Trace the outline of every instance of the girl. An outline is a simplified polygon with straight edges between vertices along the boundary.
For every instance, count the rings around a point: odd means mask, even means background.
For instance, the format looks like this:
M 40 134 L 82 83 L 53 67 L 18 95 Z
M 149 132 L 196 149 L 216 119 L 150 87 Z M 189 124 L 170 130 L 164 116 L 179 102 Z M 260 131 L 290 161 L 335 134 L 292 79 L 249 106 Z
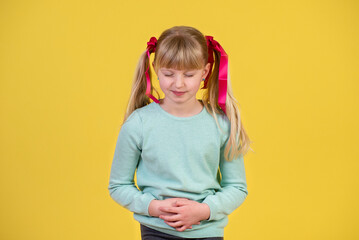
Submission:
M 228 76 L 228 56 L 218 42 L 210 36 L 205 36 L 195 28 L 184 26 L 176 26 L 163 32 L 158 40 L 153 36 L 147 44 L 147 49 L 141 56 L 136 70 L 131 93 L 123 123 L 118 136 L 110 176 L 108 190 L 113 200 L 134 213 L 134 218 L 140 223 L 142 239 L 223 239 L 224 229 L 228 221 L 228 215 L 241 205 L 248 195 L 243 157 L 249 149 L 250 141 L 242 125 L 239 112 L 231 88 Z M 150 55 L 154 51 L 153 69 L 158 77 L 160 87 L 166 97 L 159 100 L 152 95 L 154 89 L 151 82 Z M 195 98 L 202 82 L 205 90 L 201 101 Z M 134 182 L 135 171 L 138 189 Z

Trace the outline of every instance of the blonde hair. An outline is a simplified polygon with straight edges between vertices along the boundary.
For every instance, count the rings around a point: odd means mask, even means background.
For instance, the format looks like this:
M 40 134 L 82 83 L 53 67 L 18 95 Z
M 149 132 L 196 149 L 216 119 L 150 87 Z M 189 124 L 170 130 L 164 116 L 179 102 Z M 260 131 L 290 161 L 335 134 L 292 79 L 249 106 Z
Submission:
M 180 70 L 189 69 L 201 69 L 208 63 L 208 54 L 207 41 L 204 35 L 198 30 L 192 27 L 186 26 L 175 26 L 164 31 L 157 41 L 155 56 L 153 61 L 155 73 L 160 67 L 171 68 Z M 211 74 L 208 80 L 207 87 L 203 93 L 202 101 L 207 110 L 214 118 L 218 127 L 222 130 L 218 123 L 217 114 L 227 116 L 230 123 L 230 135 L 224 151 L 225 160 L 230 161 L 234 158 L 237 158 L 240 154 L 245 155 L 250 148 L 250 140 L 243 126 L 236 100 L 233 95 L 229 77 L 228 80 L 226 102 L 226 115 L 220 108 L 218 104 L 218 80 L 220 52 L 214 49 L 214 66 Z M 146 69 L 149 67 L 149 63 L 146 50 L 141 55 L 137 65 L 133 81 L 132 89 L 123 122 L 123 124 L 133 111 L 146 105 L 150 104 L 150 99 L 146 94 L 147 81 L 145 74 Z M 151 95 L 155 90 L 158 100 L 160 95 L 151 83 Z M 148 72 L 151 79 L 150 68 Z

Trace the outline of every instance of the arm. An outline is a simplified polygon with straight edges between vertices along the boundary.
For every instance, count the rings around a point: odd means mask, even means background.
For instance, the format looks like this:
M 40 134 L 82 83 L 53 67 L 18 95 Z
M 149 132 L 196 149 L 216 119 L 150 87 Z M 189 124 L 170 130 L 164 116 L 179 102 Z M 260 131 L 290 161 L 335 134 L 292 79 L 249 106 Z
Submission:
M 208 220 L 218 220 L 230 214 L 242 204 L 246 198 L 248 194 L 243 156 L 241 155 L 229 162 L 225 160 L 224 155 L 224 150 L 226 145 L 224 144 L 221 149 L 220 162 L 220 166 L 219 166 L 222 177 L 220 184 L 222 188 L 213 195 L 207 196 L 202 203 L 206 203 L 210 209 L 210 216 Z M 226 144 L 228 140 L 228 136 L 226 142 Z
M 160 215 L 160 218 L 165 220 L 165 223 L 173 227 L 178 231 L 183 231 L 192 225 L 197 224 L 203 220 L 219 220 L 231 213 L 243 203 L 248 194 L 245 174 L 244 163 L 242 155 L 229 162 L 224 159 L 224 145 L 221 149 L 220 168 L 222 176 L 221 185 L 222 188 L 213 195 L 207 196 L 202 203 L 189 200 L 179 200 L 173 207 L 160 207 L 159 210 L 174 214 L 168 216 Z
M 135 185 L 134 180 L 134 176 L 142 149 L 142 125 L 140 117 L 137 112 L 133 112 L 122 126 L 117 141 L 111 169 L 110 178 L 108 188 L 111 198 L 119 204 L 129 210 L 135 213 L 149 216 L 148 209 L 150 202 L 155 198 L 152 194 L 139 191 Z
M 198 224 L 203 220 L 219 220 L 231 213 L 242 204 L 248 195 L 245 172 L 244 163 L 242 155 L 229 162 L 224 159 L 224 146 L 221 150 L 220 168 L 222 176 L 221 185 L 222 188 L 213 195 L 207 196 L 201 204 L 195 201 L 187 200 L 179 200 L 171 207 L 160 207 L 159 210 L 170 213 L 174 215 L 160 215 L 161 219 L 165 220 L 165 223 L 173 227 L 178 231 L 183 231 L 193 225 Z

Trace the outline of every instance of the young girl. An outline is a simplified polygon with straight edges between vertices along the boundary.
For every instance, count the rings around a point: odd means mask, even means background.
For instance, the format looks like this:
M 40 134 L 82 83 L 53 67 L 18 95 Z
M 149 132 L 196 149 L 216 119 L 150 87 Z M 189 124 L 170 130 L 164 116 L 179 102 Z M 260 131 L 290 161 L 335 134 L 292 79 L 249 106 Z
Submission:
M 228 215 L 241 205 L 248 195 L 243 157 L 249 149 L 250 141 L 242 125 L 240 114 L 233 96 L 228 76 L 228 56 L 219 43 L 210 36 L 205 36 L 195 28 L 184 26 L 176 26 L 163 32 L 158 40 L 153 36 L 147 44 L 147 49 L 141 56 L 137 67 L 132 89 L 122 127 L 118 136 L 110 176 L 108 190 L 113 200 L 134 213 L 134 218 L 140 223 L 142 239 L 223 239 L 224 229 L 228 222 Z M 151 82 L 150 57 L 151 52 L 155 53 L 153 64 L 161 89 L 166 96 L 162 99 L 155 98 L 152 94 L 154 89 L 159 97 Z M 204 91 L 202 100 L 196 99 L 196 94 L 202 82 Z M 138 189 L 134 182 L 135 171 Z

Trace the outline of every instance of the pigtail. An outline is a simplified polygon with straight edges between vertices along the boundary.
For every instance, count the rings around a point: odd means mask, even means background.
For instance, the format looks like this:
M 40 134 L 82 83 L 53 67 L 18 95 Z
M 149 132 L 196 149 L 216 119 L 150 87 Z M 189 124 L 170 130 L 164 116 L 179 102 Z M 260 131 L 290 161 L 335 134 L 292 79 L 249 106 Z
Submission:
M 132 113 L 134 111 L 137 109 L 149 104 L 150 103 L 150 99 L 146 94 L 147 81 L 145 73 L 147 68 L 150 64 L 147 56 L 147 52 L 145 50 L 141 55 L 137 65 L 133 79 L 132 89 L 131 90 L 131 94 L 127 104 L 127 107 L 123 122 L 123 124 Z M 153 94 L 153 90 L 155 91 L 158 97 L 156 98 L 159 98 L 159 93 L 153 86 L 151 81 L 151 94 Z M 151 80 L 151 70 L 149 69 L 148 73 Z
M 230 149 L 236 149 L 231 151 L 231 155 L 229 155 L 229 159 L 237 158 L 240 155 L 244 156 L 248 152 L 250 148 L 251 141 L 244 128 L 241 118 L 239 109 L 237 105 L 238 103 L 233 95 L 232 88 L 230 82 L 230 78 L 228 78 L 227 92 L 226 101 L 227 116 L 230 122 L 231 129 L 230 132 L 230 136 L 226 147 L 224 153 L 226 157 L 229 153 Z
M 229 162 L 240 155 L 245 155 L 250 148 L 250 144 L 251 142 L 243 126 L 240 116 L 240 112 L 237 106 L 238 103 L 236 99 L 234 98 L 230 81 L 230 75 L 228 74 L 227 84 L 226 107 L 226 114 L 222 111 L 218 104 L 218 87 L 219 65 L 219 61 L 221 56 L 220 52 L 213 48 L 214 58 L 214 64 L 212 72 L 208 80 L 207 86 L 208 86 L 207 90 L 202 97 L 204 105 L 209 113 L 213 116 L 220 130 L 223 132 L 218 122 L 217 114 L 227 116 L 230 123 L 230 135 L 226 146 L 224 152 L 225 159 Z

